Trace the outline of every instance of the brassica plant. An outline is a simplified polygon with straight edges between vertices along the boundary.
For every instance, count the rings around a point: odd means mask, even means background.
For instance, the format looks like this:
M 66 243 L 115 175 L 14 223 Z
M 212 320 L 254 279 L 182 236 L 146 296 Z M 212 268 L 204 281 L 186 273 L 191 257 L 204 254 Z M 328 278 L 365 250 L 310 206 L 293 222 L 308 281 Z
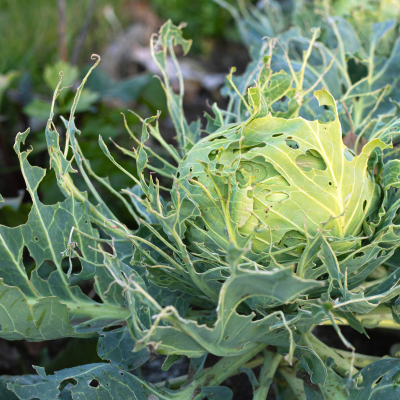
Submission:
M 336 9 L 340 10 L 340 2 L 310 2 L 301 0 L 295 1 L 290 17 L 290 29 L 285 29 L 285 18 L 276 2 L 260 2 L 264 7 L 257 8 L 251 7 L 237 9 L 224 0 L 213 0 L 229 10 L 236 20 L 243 42 L 249 49 L 253 59 L 246 72 L 241 78 L 237 78 L 237 91 L 243 96 L 257 73 L 262 66 L 264 58 L 271 54 L 270 47 L 275 47 L 270 64 L 275 71 L 283 70 L 291 77 L 297 98 L 286 95 L 290 111 L 307 119 L 317 119 L 321 117 L 319 108 L 312 92 L 321 85 L 332 94 L 337 102 L 337 108 L 343 131 L 348 136 L 346 141 L 351 149 L 359 152 L 362 142 L 381 136 L 392 123 L 391 132 L 397 131 L 398 105 L 400 98 L 399 76 L 397 72 L 397 65 L 400 52 L 400 43 L 396 35 L 398 24 L 395 19 L 389 20 L 373 19 L 374 24 L 360 23 L 353 24 L 339 15 L 329 14 Z M 226 92 L 232 96 L 232 107 L 237 115 L 244 109 L 241 98 L 236 96 L 232 88 L 226 88 Z M 363 7 L 356 2 L 347 2 L 351 15 L 356 17 Z M 362 15 L 367 16 L 369 11 L 374 11 L 379 4 L 371 4 Z M 389 154 L 397 154 L 398 150 L 396 146 Z M 393 143 L 397 145 L 396 136 Z
M 4 395 L 25 399 L 211 399 L 230 400 L 233 392 L 220 384 L 236 373 L 247 373 L 253 387 L 252 399 L 265 400 L 273 381 L 279 399 L 346 399 L 399 398 L 400 361 L 396 358 L 379 359 L 356 353 L 353 345 L 344 336 L 339 327 L 346 324 L 361 333 L 373 325 L 398 329 L 399 313 L 400 276 L 398 272 L 400 160 L 389 157 L 397 131 L 397 121 L 394 117 L 357 152 L 345 146 L 338 103 L 318 75 L 306 89 L 318 118 L 305 118 L 301 113 L 305 96 L 303 85 L 315 41 L 308 45 L 309 53 L 291 75 L 274 67 L 274 44 L 266 40 L 260 62 L 253 62 L 241 80 L 230 75 L 225 90 L 231 100 L 226 111 L 213 104 L 214 116 L 207 115 L 208 125 L 202 130 L 199 122 L 188 123 L 183 112 L 184 85 L 173 46 L 180 45 L 186 55 L 192 43 L 182 37 L 182 27 L 167 22 L 151 42 L 152 56 L 159 67 L 171 117 L 176 131 L 177 146 L 168 145 L 160 132 L 156 116 L 144 119 L 140 140 L 125 124 L 135 149 L 118 148 L 133 160 L 130 172 L 120 165 L 101 136 L 98 142 L 106 157 L 132 179 L 132 187 L 117 191 L 106 178 L 96 176 L 78 144 L 79 132 L 73 117 L 90 70 L 78 89 L 68 122 L 64 119 L 65 141 L 62 150 L 51 110 L 45 133 L 50 162 L 65 201 L 45 206 L 36 193 L 46 171 L 28 163 L 30 150 L 22 147 L 29 138 L 29 130 L 18 134 L 14 146 L 33 206 L 26 224 L 13 228 L 0 226 L 0 338 L 40 341 L 64 337 L 99 338 L 98 355 L 107 362 L 76 367 L 49 374 L 37 366 L 38 375 L 0 379 Z M 153 385 L 129 372 L 143 365 L 155 353 L 166 355 L 164 371 L 185 356 L 190 358 L 189 375 Z M 96 191 L 99 184 L 107 188 L 138 225 L 131 227 L 118 220 Z M 331 325 L 349 351 L 335 350 L 313 335 L 315 325 Z M 168 55 L 176 67 L 180 84 L 179 93 L 173 92 L 166 69 Z M 85 294 L 80 287 L 93 278 L 96 297 Z M 27 271 L 22 255 L 26 248 L 36 264 Z M 163 146 L 169 157 L 163 157 L 151 147 L 149 138 Z M 221 358 L 209 369 L 203 368 L 208 353 Z M 74 174 L 79 174 L 87 184 L 85 189 L 74 185 Z M 61 80 L 54 93 L 54 100 L 60 94 Z M 262 366 L 257 377 L 251 369 Z

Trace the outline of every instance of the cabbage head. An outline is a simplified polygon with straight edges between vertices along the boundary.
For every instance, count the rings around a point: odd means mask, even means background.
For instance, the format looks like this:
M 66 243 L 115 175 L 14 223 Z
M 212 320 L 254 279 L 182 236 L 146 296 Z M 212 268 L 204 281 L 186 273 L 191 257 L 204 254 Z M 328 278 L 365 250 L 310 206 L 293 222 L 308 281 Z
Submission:
M 227 126 L 198 142 L 190 151 L 178 167 L 176 191 L 181 193 L 179 199 L 186 197 L 192 200 L 200 212 L 199 216 L 187 220 L 188 229 L 187 238 L 193 248 L 201 249 L 203 245 L 215 252 L 225 252 L 231 241 L 242 247 L 251 240 L 251 249 L 246 257 L 259 262 L 270 259 L 272 253 L 279 262 L 291 262 L 296 261 L 309 241 L 322 231 L 334 250 L 339 253 L 359 248 L 361 240 L 372 236 L 378 221 L 383 192 L 376 169 L 381 167 L 377 161 L 385 148 L 390 147 L 379 139 L 372 140 L 363 148 L 361 154 L 357 155 L 345 146 L 342 140 L 342 132 L 334 99 L 326 90 L 314 92 L 320 105 L 333 111 L 334 119 L 326 123 L 306 120 L 302 118 L 285 119 L 272 116 L 271 113 L 257 113 L 245 123 Z

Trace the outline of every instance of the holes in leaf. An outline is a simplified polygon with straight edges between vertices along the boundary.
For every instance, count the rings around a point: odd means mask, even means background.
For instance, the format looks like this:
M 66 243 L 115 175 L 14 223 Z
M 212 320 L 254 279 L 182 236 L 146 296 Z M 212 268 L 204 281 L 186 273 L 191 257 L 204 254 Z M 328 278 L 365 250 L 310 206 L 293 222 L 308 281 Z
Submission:
M 82 267 L 81 263 L 77 257 L 73 257 L 71 260 L 72 266 L 72 274 L 77 275 L 82 272 Z M 65 257 L 61 262 L 61 266 L 64 272 L 67 273 L 67 272 L 70 268 L 70 261 L 68 257 Z M 82 257 L 83 255 L 81 251 L 78 247 L 75 247 L 75 251 Z
M 329 185 L 332 186 L 332 182 L 329 182 Z
M 285 200 L 289 198 L 289 196 L 287 193 L 281 192 L 270 192 L 265 198 L 266 201 L 271 202 L 278 202 L 280 203 Z
M 221 164 L 219 163 L 218 163 L 216 165 L 216 169 L 221 170 L 225 167 Z
M 27 274 L 30 279 L 31 272 L 35 269 L 36 263 L 35 265 L 35 261 L 31 256 L 27 247 L 25 245 L 23 249 L 22 256 L 23 264 L 27 273 Z M 4 282 L 7 283 L 7 281 Z
M 356 58 L 350 58 L 347 62 L 347 70 L 352 84 L 356 83 L 357 82 L 363 78 L 368 76 L 368 67 L 365 65 L 359 62 L 357 62 Z M 342 93 L 344 93 L 347 91 L 347 87 L 343 90 L 342 88 Z
M 218 150 L 213 150 L 208 154 L 208 158 L 210 161 L 214 161 L 216 158 L 218 154 Z
M 16 227 L 27 223 L 32 206 L 31 204 L 27 203 L 23 203 L 19 206 L 17 210 L 15 210 L 10 206 L 4 205 L 3 202 L 3 206 L 0 211 L 0 225 L 4 225 L 8 227 Z M 18 194 L 20 194 L 24 191 L 19 191 Z
M 122 328 L 124 324 L 122 322 L 119 324 L 108 326 L 102 329 L 102 332 L 109 332 L 115 330 L 120 329 Z M 126 323 L 125 324 L 126 326 Z
M 344 152 L 344 156 L 346 160 L 351 162 L 354 158 L 356 156 L 354 152 L 348 148 L 345 148 Z
M 49 277 L 51 274 L 52 273 L 57 270 L 56 266 L 54 262 L 50 260 L 45 260 L 39 267 L 39 268 L 37 271 L 38 276 L 42 279 L 46 281 L 47 281 Z
M 60 190 L 53 190 L 55 180 L 57 180 L 54 168 L 47 170 L 45 175 L 43 179 L 39 185 L 39 192 L 43 194 L 40 198 L 41 202 L 46 205 L 52 205 L 65 200 L 64 196 Z M 49 196 L 44 195 L 44 193 L 50 193 L 51 191 L 51 195 Z
M 286 143 L 288 146 L 289 147 L 294 150 L 298 150 L 300 147 L 299 143 L 297 141 L 293 140 L 291 136 L 288 136 L 286 139 Z
M 195 176 L 190 179 L 192 180 L 189 180 L 189 184 L 193 185 L 194 186 L 198 186 L 197 184 L 192 182 L 193 181 L 199 182 L 197 181 L 199 181 L 199 177 L 197 176 Z
M 305 243 L 306 239 L 305 235 L 297 231 L 293 230 L 286 232 L 282 238 L 279 244 L 283 247 L 291 247 L 297 245 L 301 243 Z
M 378 385 L 381 381 L 385 374 L 381 376 L 376 380 L 372 383 L 371 388 L 373 388 Z
M 240 188 L 244 188 L 250 185 L 253 186 L 258 183 L 265 183 L 265 185 L 290 186 L 285 178 L 276 170 L 272 164 L 268 162 L 261 156 L 257 156 L 250 160 L 242 160 L 236 172 L 235 177 L 238 184 Z M 269 191 L 264 192 L 269 194 Z
M 187 159 L 187 155 L 185 155 L 182 160 L 183 161 L 185 161 Z
M 327 166 L 321 155 L 317 151 L 313 150 L 307 150 L 305 154 L 302 154 L 296 157 L 295 164 L 301 169 L 306 172 L 310 172 L 312 169 L 321 170 L 325 170 Z
M 359 252 L 355 254 L 354 254 L 352 258 L 355 259 L 361 257 L 362 257 L 366 254 L 363 252 Z
M 113 247 L 110 244 L 106 243 L 102 243 L 102 246 L 104 250 L 105 251 L 110 254 L 113 255 L 114 255 Z
M 318 119 L 319 123 L 323 124 L 327 124 L 335 120 L 336 117 L 335 112 L 333 107 L 329 105 L 324 105 L 319 108 Z M 327 129 L 326 126 L 325 129 Z
M 89 386 L 97 388 L 95 387 L 98 387 L 100 385 L 99 381 L 96 379 L 92 379 L 89 383 L 88 382 Z
M 283 133 L 278 133 L 271 136 L 274 138 L 279 137 L 283 135 Z
M 254 149 L 258 148 L 262 148 L 266 147 L 266 143 L 263 142 L 256 145 L 248 146 L 242 146 L 241 148 L 237 148 L 233 149 L 233 154 L 236 154 L 240 152 L 241 154 L 245 154 Z
M 58 388 L 61 391 L 65 389 L 63 388 L 71 388 L 77 385 L 77 380 L 72 378 L 68 378 L 70 379 L 66 379 L 61 382 Z
M 228 340 L 229 339 L 229 335 L 225 337 L 224 340 Z
M 39 242 L 39 238 L 35 236 L 34 239 L 36 242 Z
M 189 170 L 191 174 L 193 171 L 193 167 L 190 167 L 190 170 Z
M 266 162 L 263 157 L 258 156 L 248 161 L 242 161 L 239 166 L 236 172 L 236 179 L 239 183 L 239 185 L 243 186 L 247 185 L 251 181 L 256 183 L 264 181 L 269 175 L 271 173 L 273 168 L 272 165 Z M 271 171 L 269 172 L 269 166 L 271 166 Z M 275 173 L 278 174 L 278 172 Z
M 368 203 L 367 200 L 364 200 L 363 205 L 363 211 L 365 211 L 366 210 L 367 204 Z
M 220 136 L 219 136 L 210 140 L 210 142 L 212 142 L 218 140 L 226 139 L 227 138 L 223 135 L 222 135 Z

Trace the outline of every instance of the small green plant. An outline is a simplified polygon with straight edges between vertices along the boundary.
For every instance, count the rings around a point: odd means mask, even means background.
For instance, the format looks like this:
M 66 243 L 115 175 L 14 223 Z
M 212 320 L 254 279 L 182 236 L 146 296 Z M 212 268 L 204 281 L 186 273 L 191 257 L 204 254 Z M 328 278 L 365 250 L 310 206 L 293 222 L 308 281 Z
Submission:
M 29 150 L 22 150 L 30 130 L 18 134 L 14 145 L 33 205 L 27 223 L 14 228 L 0 226 L 0 338 L 40 341 L 64 337 L 99 338 L 98 355 L 107 362 L 70 368 L 49 375 L 39 366 L 36 375 L 1 379 L 6 394 L 12 393 L 20 399 L 86 398 L 91 399 L 232 399 L 232 391 L 220 384 L 234 373 L 245 372 L 253 385 L 253 400 L 265 400 L 272 382 L 280 399 L 339 399 L 398 398 L 399 358 L 378 359 L 356 353 L 353 345 L 343 336 L 339 325 L 347 325 L 366 335 L 365 327 L 377 326 L 397 329 L 399 320 L 399 276 L 396 260 L 400 240 L 398 223 L 400 161 L 393 158 L 392 141 L 399 132 L 396 115 L 376 116 L 365 102 L 367 124 L 381 123 L 357 154 L 343 144 L 343 125 L 338 103 L 328 89 L 321 87 L 330 69 L 325 68 L 308 78 L 314 47 L 321 48 L 313 35 L 296 70 L 287 52 L 276 50 L 273 41 L 266 41 L 243 77 L 228 76 L 225 92 L 230 98 L 226 111 L 213 104 L 214 116 L 207 115 L 208 125 L 203 131 L 199 122 L 188 123 L 183 112 L 184 85 L 173 47 L 180 45 L 186 55 L 192 42 L 183 39 L 181 28 L 168 21 L 151 42 L 152 56 L 160 68 L 170 116 L 176 129 L 177 147 L 166 143 L 159 130 L 158 115 L 144 119 L 140 140 L 126 127 L 136 149 L 117 148 L 134 160 L 133 173 L 119 164 L 100 136 L 99 145 L 105 156 L 132 180 L 132 187 L 116 190 L 107 179 L 94 174 L 79 144 L 74 117 L 85 83 L 98 60 L 78 88 L 68 120 L 63 119 L 66 133 L 62 151 L 51 110 L 45 133 L 50 162 L 65 201 L 45 206 L 36 193 L 46 171 L 28 163 Z M 156 352 L 167 356 L 162 369 L 166 370 L 185 356 L 190 358 L 189 375 L 153 385 L 128 372 L 140 367 Z M 314 326 L 331 324 L 348 351 L 340 351 L 327 346 L 313 334 Z M 136 225 L 130 226 L 116 217 L 97 191 L 99 185 L 110 191 Z M 177 68 L 180 85 L 178 93 L 173 92 L 166 69 L 168 53 Z M 81 288 L 83 283 L 94 278 L 95 299 L 85 294 Z M 149 145 L 150 138 L 163 146 L 169 157 L 162 157 Z M 25 268 L 22 255 L 26 247 L 36 264 L 29 269 Z M 203 369 L 208 353 L 221 357 L 210 369 Z M 275 67 L 280 54 L 284 56 L 289 73 Z M 79 172 L 87 188 L 78 188 L 73 179 Z M 304 118 L 302 111 L 314 110 L 316 118 Z M 55 90 L 53 104 L 61 92 L 61 79 Z M 251 368 L 262 365 L 257 378 Z

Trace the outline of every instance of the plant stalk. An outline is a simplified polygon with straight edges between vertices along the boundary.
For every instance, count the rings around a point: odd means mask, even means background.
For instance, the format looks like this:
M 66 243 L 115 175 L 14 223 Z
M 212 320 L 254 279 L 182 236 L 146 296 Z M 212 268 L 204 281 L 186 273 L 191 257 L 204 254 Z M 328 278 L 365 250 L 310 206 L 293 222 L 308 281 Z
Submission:
M 367 328 L 374 328 L 376 327 L 392 329 L 400 329 L 400 325 L 394 321 L 391 313 L 389 309 L 385 306 L 379 306 L 373 310 L 365 314 L 361 315 L 357 315 L 357 319 Z M 349 325 L 347 321 L 341 318 L 335 317 L 335 324 L 345 326 Z M 332 323 L 329 319 L 320 323 L 323 325 L 332 325 Z
M 255 390 L 253 400 L 265 400 L 267 397 L 269 389 L 273 381 L 273 378 L 281 360 L 282 356 L 278 353 L 274 353 L 265 349 L 264 354 L 264 362 L 259 376 L 258 385 Z
M 78 302 L 68 302 L 60 300 L 60 303 L 66 306 L 69 312 L 70 316 L 75 317 L 80 316 L 85 317 L 107 319 L 109 318 L 114 319 L 119 319 L 123 320 L 130 316 L 130 311 L 126 307 L 120 306 L 116 306 L 108 304 L 101 304 Z M 33 298 L 28 298 L 27 303 L 31 306 L 35 305 L 39 299 Z
M 168 385 L 169 388 L 174 390 L 175 389 L 179 389 L 187 380 L 188 376 L 187 374 L 185 375 L 179 376 L 165 381 L 161 381 L 157 383 L 155 383 L 155 386 L 160 387 L 164 387 Z M 263 364 L 264 360 L 264 357 L 257 357 L 241 366 L 244 368 L 247 368 L 252 369 L 257 367 Z M 230 376 L 231 377 L 239 374 L 239 369 L 235 370 Z M 209 367 L 204 369 L 204 373 L 209 371 L 212 367 Z
M 187 380 L 188 375 L 183 375 L 167 380 L 156 383 L 155 386 L 160 387 L 164 387 L 168 384 L 168 388 L 175 390 L 180 388 Z M 302 382 L 301 380 L 295 379 L 288 375 L 292 367 L 281 357 L 279 365 L 279 370 L 284 376 L 294 391 L 297 386 L 297 381 Z M 354 366 L 358 368 L 363 368 L 376 361 L 380 360 L 382 358 L 356 353 L 354 355 Z M 250 369 L 256 368 L 264 363 L 264 357 L 257 357 L 241 366 Z M 351 363 L 352 353 L 350 352 L 334 348 L 331 349 L 340 355 L 350 363 Z M 239 370 L 235 370 L 230 376 L 231 377 L 239 374 Z M 210 371 L 211 367 L 204 369 L 204 372 Z M 306 400 L 302 398 L 301 399 L 298 395 L 299 400 Z
M 307 400 L 306 397 L 304 390 L 304 384 L 302 380 L 296 377 L 296 376 L 293 370 L 293 367 L 283 366 L 285 367 L 279 368 L 279 373 L 283 376 L 287 383 L 290 387 L 297 397 L 295 398 L 298 400 Z
M 310 332 L 306 335 L 313 349 L 325 363 L 329 357 L 333 359 L 336 364 L 336 367 L 334 367 L 334 370 L 341 375 L 345 377 L 352 375 L 358 371 L 350 361 L 344 358 L 331 348 L 318 339 L 317 337 Z
M 248 352 L 239 356 L 225 357 L 218 361 L 215 365 L 205 372 L 197 379 L 192 382 L 182 390 L 176 400 L 187 400 L 189 399 L 196 400 L 201 400 L 201 387 L 218 386 L 226 379 L 232 375 L 241 367 L 245 364 L 257 354 L 263 350 L 266 346 L 265 344 L 260 344 Z
M 374 362 L 381 360 L 381 357 L 366 355 L 358 353 L 354 353 L 354 361 L 353 365 L 354 365 L 359 368 L 363 368 Z M 334 348 L 333 349 L 334 351 L 340 355 L 349 362 L 351 363 L 351 362 L 353 355 L 351 352 L 346 351 Z

